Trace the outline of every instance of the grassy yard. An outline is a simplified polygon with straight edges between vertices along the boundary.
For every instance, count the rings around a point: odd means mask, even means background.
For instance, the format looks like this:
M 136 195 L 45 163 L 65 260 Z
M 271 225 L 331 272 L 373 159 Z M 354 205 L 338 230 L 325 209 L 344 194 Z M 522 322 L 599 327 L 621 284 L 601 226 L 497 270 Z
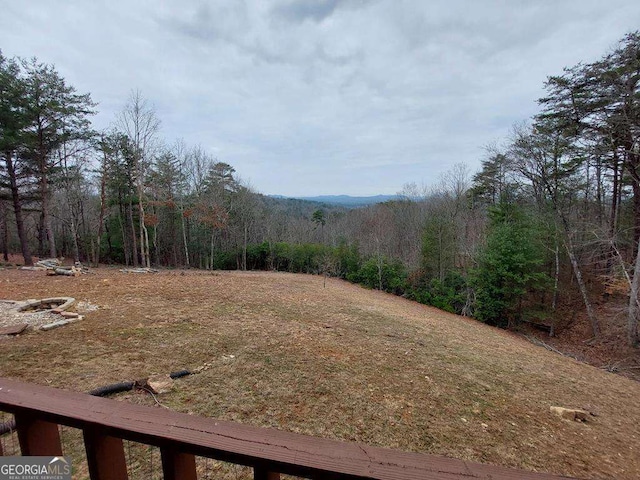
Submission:
M 81 392 L 113 382 L 142 378 L 159 373 L 204 367 L 200 372 L 176 381 L 174 391 L 157 396 L 159 403 L 174 410 L 296 432 L 520 468 L 590 478 L 640 479 L 640 384 L 534 346 L 519 336 L 394 296 L 329 278 L 324 289 L 322 277 L 276 273 L 218 273 L 165 271 L 155 274 L 124 274 L 115 269 L 102 268 L 80 277 L 47 277 L 41 272 L 0 270 L 0 299 L 20 300 L 65 295 L 99 306 L 81 321 L 49 332 L 33 332 L 0 341 L 0 375 Z M 551 405 L 586 409 L 596 414 L 586 424 L 562 420 L 549 412 Z M 116 396 L 119 400 L 157 405 L 150 395 L 133 392 Z

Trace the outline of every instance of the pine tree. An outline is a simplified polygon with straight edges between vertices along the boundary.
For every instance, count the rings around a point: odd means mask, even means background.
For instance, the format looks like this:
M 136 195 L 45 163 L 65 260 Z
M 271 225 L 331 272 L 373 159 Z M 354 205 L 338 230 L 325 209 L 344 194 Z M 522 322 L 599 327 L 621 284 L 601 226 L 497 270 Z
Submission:
M 481 321 L 501 327 L 513 327 L 521 320 L 524 300 L 527 294 L 545 286 L 549 280 L 546 274 L 539 271 L 543 261 L 535 242 L 535 232 L 518 206 L 503 201 L 489 211 L 491 223 L 486 246 L 479 259 L 478 267 L 472 273 L 472 284 L 476 293 L 475 316 Z

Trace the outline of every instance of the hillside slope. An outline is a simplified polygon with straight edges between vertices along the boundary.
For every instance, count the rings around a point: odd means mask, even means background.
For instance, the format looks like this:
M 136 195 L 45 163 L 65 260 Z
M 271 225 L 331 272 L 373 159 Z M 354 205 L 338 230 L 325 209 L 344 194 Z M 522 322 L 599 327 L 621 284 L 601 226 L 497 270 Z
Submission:
M 69 294 L 99 307 L 80 322 L 45 333 L 31 333 L 0 342 L 0 375 L 81 391 L 116 381 L 141 378 L 152 374 L 205 366 L 202 372 L 177 381 L 175 391 L 159 396 L 162 404 L 177 410 L 325 437 L 358 441 L 380 446 L 445 455 L 482 462 L 589 478 L 635 479 L 640 477 L 639 383 L 549 352 L 509 333 L 391 295 L 364 289 L 346 282 L 314 276 L 273 273 L 215 273 L 167 271 L 156 274 L 127 275 L 105 267 L 82 277 L 45 277 L 43 272 L 0 271 L 0 298 L 17 300 Z M 597 415 L 584 424 L 563 420 L 550 413 L 549 406 L 584 408 Z M 121 395 L 124 400 L 153 405 L 155 400 L 144 394 Z

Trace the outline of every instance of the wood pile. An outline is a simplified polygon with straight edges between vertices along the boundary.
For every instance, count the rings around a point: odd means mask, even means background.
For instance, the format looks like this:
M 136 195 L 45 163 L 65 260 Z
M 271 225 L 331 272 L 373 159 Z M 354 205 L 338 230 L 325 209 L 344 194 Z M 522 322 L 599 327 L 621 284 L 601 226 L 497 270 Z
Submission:
M 35 267 L 41 268 L 44 269 L 54 269 L 62 266 L 62 260 L 60 259 L 55 258 L 52 258 L 48 259 L 44 259 L 39 261 L 35 263 Z
M 46 274 L 50 276 L 58 275 L 69 276 L 78 276 L 82 274 L 90 273 L 88 268 L 83 266 L 80 262 L 76 262 L 73 266 L 68 267 L 62 265 L 62 259 L 52 258 L 48 259 L 44 259 L 36 262 L 34 266 L 26 266 L 21 268 L 22 270 L 39 271 L 46 270 Z
M 69 267 L 58 266 L 52 267 L 47 267 L 46 274 L 52 276 L 56 275 L 73 276 L 77 276 L 89 273 L 89 269 L 83 266 L 80 262 L 76 262 L 73 266 Z

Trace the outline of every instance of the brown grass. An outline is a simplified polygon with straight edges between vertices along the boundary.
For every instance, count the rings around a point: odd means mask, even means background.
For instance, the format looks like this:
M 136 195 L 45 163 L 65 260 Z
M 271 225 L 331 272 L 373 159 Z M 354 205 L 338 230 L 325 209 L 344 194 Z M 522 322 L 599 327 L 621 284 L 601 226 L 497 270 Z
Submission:
M 163 405 L 181 411 L 302 433 L 521 468 L 589 478 L 635 479 L 640 477 L 640 383 L 577 362 L 532 345 L 518 336 L 413 302 L 332 279 L 323 287 L 323 277 L 275 273 L 217 273 L 166 271 L 156 274 L 125 274 L 104 267 L 82 277 L 44 277 L 44 273 L 13 270 L 0 271 L 0 298 L 16 300 L 68 295 L 101 306 L 82 321 L 47 333 L 34 332 L 0 343 L 0 375 L 80 391 L 115 382 L 209 364 L 201 373 L 177 380 L 175 391 L 157 397 Z M 587 409 L 597 414 L 584 424 L 562 420 L 549 412 L 551 405 Z M 124 400 L 154 405 L 154 399 L 139 392 L 119 396 Z

